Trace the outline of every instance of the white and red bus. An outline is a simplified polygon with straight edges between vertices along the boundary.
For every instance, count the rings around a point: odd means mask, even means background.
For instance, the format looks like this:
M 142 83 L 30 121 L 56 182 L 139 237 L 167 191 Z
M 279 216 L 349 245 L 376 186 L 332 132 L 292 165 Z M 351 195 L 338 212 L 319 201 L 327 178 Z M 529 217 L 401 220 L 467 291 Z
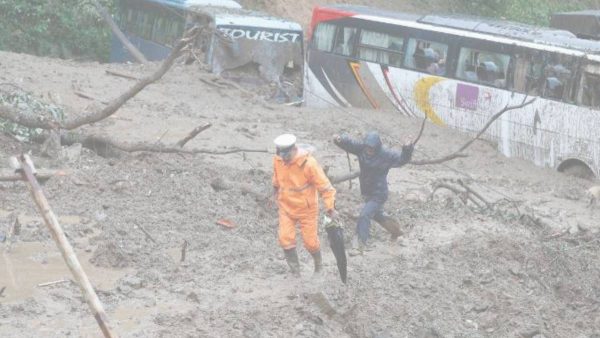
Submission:
M 498 148 L 504 155 L 528 159 L 538 165 L 587 176 L 600 176 L 600 42 L 580 39 L 569 32 L 496 20 L 457 16 L 417 15 L 380 10 L 361 6 L 337 5 L 315 8 L 310 28 L 305 71 L 304 98 L 306 105 L 316 107 L 337 106 L 393 110 L 409 116 L 426 116 L 434 123 L 472 132 L 479 130 L 491 116 L 508 104 L 521 104 L 526 96 L 537 97 L 534 103 L 518 110 L 507 112 L 490 128 L 485 136 L 498 143 Z

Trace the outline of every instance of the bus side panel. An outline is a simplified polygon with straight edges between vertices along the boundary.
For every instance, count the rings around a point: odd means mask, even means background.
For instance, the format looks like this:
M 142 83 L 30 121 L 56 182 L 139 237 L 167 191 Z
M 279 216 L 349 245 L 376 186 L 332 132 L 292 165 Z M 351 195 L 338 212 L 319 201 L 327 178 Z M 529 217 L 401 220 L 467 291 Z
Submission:
M 347 107 L 386 109 L 394 109 L 395 107 L 378 83 L 377 77 L 366 62 L 351 59 L 314 50 L 311 49 L 306 73 L 305 96 L 306 104 L 310 106 L 326 106 L 337 105 Z
M 596 132 L 600 129 L 600 121 L 595 110 L 538 97 L 533 103 L 523 108 L 506 112 L 489 128 L 484 137 L 497 143 L 499 152 L 508 157 L 515 157 L 530 160 L 539 166 L 557 168 L 564 160 L 577 159 L 587 164 L 599 176 L 598 168 L 600 164 L 600 143 Z M 400 94 L 406 101 L 411 110 L 421 116 L 428 115 L 429 119 L 472 135 L 479 131 L 491 117 L 508 105 L 517 105 L 523 102 L 525 95 L 511 92 L 506 90 L 449 79 L 391 67 L 390 75 Z M 580 154 L 590 154 L 585 157 Z
M 356 83 L 351 67 L 344 57 L 337 56 L 315 50 L 311 50 L 309 54 L 307 72 L 309 77 L 305 86 L 306 97 L 308 106 L 317 102 L 318 106 L 327 105 L 334 105 L 346 107 L 372 108 L 372 106 L 363 94 L 360 88 Z M 323 97 L 326 92 L 328 97 Z

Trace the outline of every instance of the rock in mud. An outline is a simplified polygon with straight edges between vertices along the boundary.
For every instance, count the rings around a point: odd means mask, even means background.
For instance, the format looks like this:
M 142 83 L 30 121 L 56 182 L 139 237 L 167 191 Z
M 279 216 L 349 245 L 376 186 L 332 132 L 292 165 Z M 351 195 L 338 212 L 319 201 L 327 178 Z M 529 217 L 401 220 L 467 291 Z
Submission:
M 109 268 L 124 268 L 129 266 L 128 258 L 125 255 L 121 249 L 112 243 L 106 243 L 98 246 L 90 259 L 91 263 L 98 267 Z

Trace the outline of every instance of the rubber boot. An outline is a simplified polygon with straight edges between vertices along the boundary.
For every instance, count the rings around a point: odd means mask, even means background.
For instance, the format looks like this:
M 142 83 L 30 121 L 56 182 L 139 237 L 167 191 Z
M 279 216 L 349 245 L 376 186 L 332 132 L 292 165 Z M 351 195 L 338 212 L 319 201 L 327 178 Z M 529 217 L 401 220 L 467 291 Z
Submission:
M 397 220 L 392 217 L 385 215 L 382 218 L 377 220 L 377 224 L 378 223 L 386 230 L 390 233 L 390 239 L 392 242 L 396 241 L 398 237 L 402 235 L 402 231 L 400 229 L 400 224 Z
M 297 253 L 295 248 L 291 248 L 293 249 L 284 249 L 285 257 L 286 260 L 291 272 L 294 276 L 300 276 L 300 267 L 298 258 Z
M 321 252 L 320 250 L 313 253 L 311 254 L 313 258 L 314 262 L 314 272 L 316 273 L 320 273 L 322 270 L 322 257 Z

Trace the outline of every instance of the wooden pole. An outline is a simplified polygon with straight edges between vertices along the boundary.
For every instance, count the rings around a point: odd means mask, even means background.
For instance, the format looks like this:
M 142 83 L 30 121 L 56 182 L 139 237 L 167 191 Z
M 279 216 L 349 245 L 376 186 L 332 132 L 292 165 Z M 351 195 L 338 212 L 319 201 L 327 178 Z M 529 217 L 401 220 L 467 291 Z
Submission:
M 116 36 L 128 51 L 139 63 L 147 63 L 148 61 L 144 56 L 129 40 L 122 32 L 114 21 L 111 16 L 105 8 L 96 0 L 94 0 L 93 3 L 99 13 L 100 14 Z
M 105 338 L 115 338 L 118 336 L 111 330 L 108 319 L 102 305 L 89 280 L 79 262 L 75 253 L 50 206 L 34 174 L 35 170 L 30 159 L 27 155 L 21 155 L 19 159 L 20 171 L 29 184 L 28 185 L 30 191 L 39 211 L 51 233 L 65 261 L 76 281 L 79 285 L 90 308 L 103 333 Z

